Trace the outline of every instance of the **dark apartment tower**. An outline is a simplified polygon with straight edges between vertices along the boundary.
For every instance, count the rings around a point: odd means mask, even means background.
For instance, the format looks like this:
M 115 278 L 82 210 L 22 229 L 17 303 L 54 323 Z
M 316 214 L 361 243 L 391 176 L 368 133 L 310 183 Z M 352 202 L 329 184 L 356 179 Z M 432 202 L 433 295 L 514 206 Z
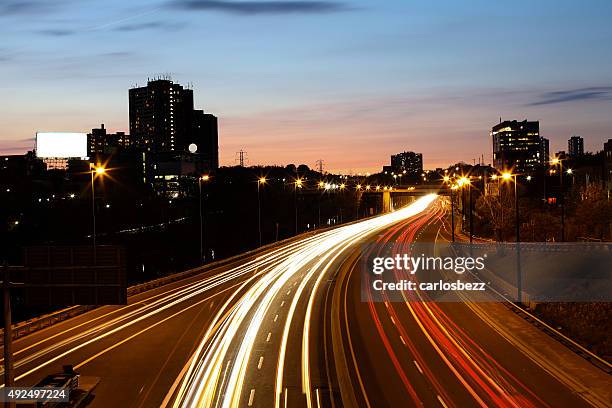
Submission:
M 130 137 L 123 132 L 109 133 L 108 134 L 103 123 L 100 128 L 93 128 L 87 136 L 87 152 L 89 157 L 94 157 L 98 155 L 115 153 L 120 150 L 131 148 Z
M 578 136 L 572 136 L 568 141 L 568 153 L 570 157 L 575 158 L 580 157 L 584 155 L 584 140 L 582 137 Z
M 155 154 L 159 153 L 180 152 L 187 151 L 193 108 L 193 91 L 171 81 L 167 79 L 157 79 L 148 82 L 146 87 L 133 88 L 129 90 L 129 108 L 130 134 L 135 145 L 141 150 Z
M 548 159 L 546 151 L 548 146 L 548 141 L 542 138 L 539 133 L 539 121 L 529 121 L 525 120 L 521 122 L 515 120 L 511 121 L 504 121 L 492 127 L 491 134 L 493 145 L 493 160 L 495 168 L 502 171 L 511 169 L 516 172 L 521 173 L 529 173 L 533 172 L 545 164 Z
M 215 170 L 219 167 L 218 140 L 218 121 L 217 117 L 211 114 L 205 113 L 201 110 L 194 110 L 192 118 L 192 131 L 189 144 L 195 144 L 196 148 L 196 154 L 199 155 L 199 160 L 203 165 L 204 169 Z
M 391 167 L 393 171 L 399 174 L 404 174 L 408 177 L 414 178 L 416 177 L 420 177 L 423 171 L 423 161 L 422 154 L 409 151 L 390 156 L 391 158 Z
M 543 159 L 543 163 L 541 164 L 546 164 L 548 161 L 550 157 L 550 148 L 549 139 L 542 137 L 540 137 L 541 144 L 540 145 L 540 150 L 541 156 Z

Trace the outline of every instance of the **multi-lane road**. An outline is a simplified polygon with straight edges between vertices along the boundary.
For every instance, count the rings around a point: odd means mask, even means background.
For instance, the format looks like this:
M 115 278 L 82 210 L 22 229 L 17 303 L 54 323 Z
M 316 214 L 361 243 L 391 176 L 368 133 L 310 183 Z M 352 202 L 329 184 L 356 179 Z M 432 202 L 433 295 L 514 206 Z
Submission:
M 398 211 L 297 239 L 270 248 L 220 268 L 131 297 L 127 306 L 102 307 L 15 341 L 16 378 L 19 385 L 32 385 L 48 373 L 60 371 L 63 364 L 73 364 L 80 373 L 102 378 L 91 407 L 368 407 L 423 406 L 442 407 L 535 406 L 568 407 L 612 405 L 610 376 L 520 318 L 504 303 L 492 298 L 490 303 L 472 302 L 435 303 L 422 299 L 408 299 L 404 302 L 363 302 L 358 264 L 368 241 L 383 245 L 393 242 L 400 250 L 416 242 L 443 242 L 449 238 L 446 202 L 431 194 Z

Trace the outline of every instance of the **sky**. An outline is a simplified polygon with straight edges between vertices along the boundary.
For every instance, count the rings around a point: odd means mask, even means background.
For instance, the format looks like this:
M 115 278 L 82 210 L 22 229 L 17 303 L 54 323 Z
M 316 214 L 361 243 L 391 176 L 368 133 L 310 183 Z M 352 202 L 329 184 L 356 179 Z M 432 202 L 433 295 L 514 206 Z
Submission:
M 129 1 L 107 0 L 0 0 L 0 154 L 19 154 L 33 148 L 33 135 L 38 131 L 87 131 L 103 123 L 112 131 L 128 131 L 128 89 L 158 75 L 171 75 L 174 81 L 193 87 L 196 107 L 219 116 L 221 165 L 235 165 L 239 149 L 247 152 L 248 164 L 306 164 L 312 167 L 321 158 L 327 171 L 350 172 L 379 171 L 391 154 L 407 150 L 422 152 L 426 169 L 462 161 L 491 161 L 490 127 L 501 119 L 540 120 L 541 134 L 551 140 L 551 151 L 566 150 L 569 136 L 583 135 L 586 149 L 597 152 L 612 135 L 612 2 L 608 0 L 435 0 L 285 1 L 193 0 Z

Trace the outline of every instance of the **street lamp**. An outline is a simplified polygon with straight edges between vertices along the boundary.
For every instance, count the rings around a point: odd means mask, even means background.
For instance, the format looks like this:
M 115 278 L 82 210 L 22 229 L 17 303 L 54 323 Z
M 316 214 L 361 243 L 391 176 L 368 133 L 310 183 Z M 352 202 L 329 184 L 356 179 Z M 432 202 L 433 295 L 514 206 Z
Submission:
M 451 188 L 451 216 L 451 228 L 452 242 L 455 242 L 455 228 L 454 213 L 455 211 L 454 206 L 454 202 L 453 191 L 457 189 L 459 187 L 456 185 L 452 185 Z
M 509 181 L 513 179 L 514 183 L 515 209 L 515 217 L 516 239 L 516 254 L 517 284 L 517 297 L 518 303 L 521 303 L 522 293 L 522 281 L 520 259 L 520 229 L 519 206 L 519 200 L 517 188 L 517 175 L 506 172 L 502 174 L 503 181 Z
M 203 214 L 203 208 L 202 187 L 202 183 L 210 180 L 210 175 L 203 175 L 198 179 L 199 193 L 199 207 L 200 229 L 200 263 L 205 262 L 206 261 L 204 253 L 204 241 L 205 237 L 204 235 L 205 221 L 205 217 Z
M 565 195 L 563 183 L 563 160 L 555 156 L 550 162 L 554 165 L 559 165 L 560 194 L 560 198 L 561 222 L 561 242 L 565 242 L 565 209 L 564 207 Z
M 470 177 L 462 176 L 464 177 L 459 178 L 458 183 L 459 187 L 467 186 L 468 188 L 469 211 L 469 240 L 471 244 L 473 241 L 473 216 L 472 195 L 471 182 Z
M 298 214 L 297 197 L 297 193 L 298 189 L 301 189 L 303 185 L 303 180 L 299 178 L 295 180 L 294 192 L 294 196 L 295 216 L 295 235 L 299 234 L 298 233 Z
M 102 166 L 98 164 L 94 166 L 94 165 L 90 163 L 91 186 L 92 190 L 92 217 L 93 231 L 92 236 L 93 240 L 93 244 L 94 250 L 96 247 L 96 230 L 95 197 L 95 177 L 102 177 L 106 173 L 106 169 Z
M 261 221 L 261 205 L 260 190 L 260 186 L 266 183 L 266 178 L 261 176 L 258 180 L 257 184 L 258 202 L 258 218 L 259 244 L 260 248 L 262 244 Z

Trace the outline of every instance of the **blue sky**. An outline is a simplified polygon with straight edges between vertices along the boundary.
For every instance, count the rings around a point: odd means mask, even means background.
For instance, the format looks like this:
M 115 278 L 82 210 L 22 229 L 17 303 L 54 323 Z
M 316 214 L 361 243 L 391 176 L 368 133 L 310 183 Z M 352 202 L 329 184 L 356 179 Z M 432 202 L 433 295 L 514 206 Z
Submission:
M 216 1 L 194 0 L 145 1 L 0 0 L 0 90 L 3 102 L 0 111 L 0 154 L 21 152 L 32 147 L 31 137 L 38 130 L 86 131 L 104 122 L 111 130 L 128 130 L 127 88 L 145 84 L 148 77 L 169 73 L 177 83 L 193 83 L 196 105 L 220 117 L 221 164 L 233 165 L 236 151 L 246 149 L 251 163 L 285 164 L 290 162 L 311 164 L 323 158 L 329 170 L 358 171 L 379 169 L 391 153 L 406 150 L 422 151 L 427 167 L 492 155 L 487 130 L 501 118 L 541 120 L 541 133 L 550 139 L 554 150 L 564 149 L 568 136 L 582 134 L 589 150 L 598 150 L 612 134 L 612 2 L 606 1 L 409 1 Z

